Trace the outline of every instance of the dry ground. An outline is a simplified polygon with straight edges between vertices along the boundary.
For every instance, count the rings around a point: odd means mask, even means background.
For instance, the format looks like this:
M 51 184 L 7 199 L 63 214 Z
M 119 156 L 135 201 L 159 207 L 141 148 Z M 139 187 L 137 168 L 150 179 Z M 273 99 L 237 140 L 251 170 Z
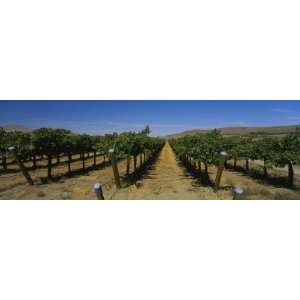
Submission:
M 30 172 L 35 184 L 34 186 L 29 186 L 21 173 L 4 174 L 0 175 L 0 199 L 95 199 L 95 195 L 93 190 L 93 186 L 96 181 L 100 181 L 103 185 L 104 198 L 109 199 L 115 191 L 113 175 L 111 166 L 103 164 L 103 159 L 98 157 L 97 160 L 97 168 L 85 173 L 81 173 L 80 169 L 83 164 L 79 161 L 72 163 L 72 170 L 79 170 L 77 174 L 69 178 L 63 175 L 67 172 L 67 165 L 61 165 L 53 168 L 53 176 L 57 176 L 58 178 L 47 183 L 42 183 L 41 178 L 46 178 L 47 174 L 47 169 L 40 169 Z M 125 161 L 120 161 L 119 166 L 120 174 L 125 175 Z M 87 169 L 93 165 L 93 158 L 91 158 L 86 160 L 86 167 Z
M 166 143 L 158 157 L 157 161 L 154 165 L 145 175 L 142 181 L 140 182 L 141 186 L 133 185 L 125 189 L 120 190 L 114 195 L 114 199 L 226 199 L 231 197 L 230 192 L 223 192 L 216 194 L 211 187 L 205 187 L 198 184 L 196 179 L 186 171 L 176 158 L 175 154 L 168 143 Z
M 247 175 L 240 172 L 226 169 L 223 172 L 221 184 L 221 189 L 232 190 L 236 186 L 242 187 L 245 191 L 245 195 L 241 199 L 253 199 L 251 200 L 262 199 L 266 200 L 277 199 L 289 199 L 293 200 L 296 199 L 300 199 L 300 190 L 293 190 L 283 187 L 277 185 L 273 185 L 263 180 L 259 179 L 254 179 Z M 211 179 L 214 180 L 218 169 L 214 166 L 209 166 L 209 174 Z

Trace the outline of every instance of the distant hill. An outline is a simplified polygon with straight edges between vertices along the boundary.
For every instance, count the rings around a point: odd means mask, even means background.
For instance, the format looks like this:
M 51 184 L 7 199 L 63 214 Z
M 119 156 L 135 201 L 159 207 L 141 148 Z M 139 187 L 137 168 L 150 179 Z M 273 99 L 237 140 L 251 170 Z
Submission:
M 8 132 L 15 131 L 27 132 L 31 132 L 34 130 L 25 127 L 21 125 L 17 124 L 10 124 L 8 125 L 2 125 L 4 126 L 0 125 L 0 127 L 1 127 L 6 131 Z
M 227 136 L 249 136 L 253 135 L 272 136 L 283 136 L 289 133 L 294 132 L 297 127 L 300 131 L 300 125 L 289 125 L 285 126 L 281 126 L 259 127 L 234 127 L 216 128 L 216 129 L 221 131 L 222 135 Z M 165 138 L 176 138 L 181 137 L 187 135 L 192 135 L 198 133 L 202 133 L 209 132 L 215 128 L 210 129 L 197 129 L 185 131 L 165 136 Z M 9 124 L 7 125 L 0 125 L 4 130 L 8 132 L 15 131 L 27 132 L 31 132 L 34 130 L 18 124 Z
M 222 135 L 227 136 L 240 136 L 259 135 L 278 136 L 282 136 L 295 131 L 297 127 L 300 131 L 300 125 L 288 125 L 286 126 L 281 126 L 259 127 L 235 127 L 217 128 L 217 130 L 220 130 Z M 210 131 L 214 129 L 193 129 L 195 130 L 184 131 L 179 133 L 173 134 L 166 136 L 166 138 L 176 138 L 181 137 L 187 135 L 192 135 L 198 133 L 204 133 Z

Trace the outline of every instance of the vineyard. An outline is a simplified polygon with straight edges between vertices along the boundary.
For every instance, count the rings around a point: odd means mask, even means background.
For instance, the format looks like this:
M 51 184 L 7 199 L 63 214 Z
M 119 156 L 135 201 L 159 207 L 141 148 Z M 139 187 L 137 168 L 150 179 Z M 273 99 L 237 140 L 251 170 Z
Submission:
M 225 137 L 217 130 L 166 140 L 149 136 L 150 129 L 148 126 L 139 132 L 128 132 L 108 134 L 100 136 L 73 133 L 64 129 L 41 128 L 29 133 L 16 131 L 10 132 L 0 129 L 0 199 L 92 199 L 104 197 L 106 199 L 234 199 L 236 188 L 244 190 L 241 199 L 299 199 L 297 166 L 300 162 L 300 134 L 298 130 L 282 137 L 265 137 L 245 136 Z M 104 195 L 99 196 L 92 187 L 98 182 L 102 187 Z
M 163 140 L 149 137 L 149 128 L 146 127 L 144 130 L 138 133 L 130 132 L 109 134 L 102 136 L 79 135 L 63 129 L 59 129 L 43 128 L 33 131 L 33 133 L 13 132 L 6 132 L 0 128 L 0 144 L 2 172 L 9 172 L 9 165 L 13 165 L 15 162 L 14 156 L 9 152 L 9 148 L 14 147 L 17 157 L 24 162 L 32 162 L 31 170 L 38 169 L 38 161 L 47 160 L 48 179 L 52 177 L 53 160 L 56 159 L 56 165 L 60 164 L 61 157 L 68 157 L 63 163 L 68 164 L 68 175 L 71 175 L 71 164 L 74 162 L 73 157 L 79 155 L 82 162 L 82 169 L 85 170 L 85 164 L 86 158 L 90 158 L 91 152 L 96 166 L 96 156 L 103 156 L 104 162 L 109 153 L 109 149 L 114 149 L 116 158 L 118 159 L 128 158 L 128 174 L 130 169 L 129 157 L 133 156 L 134 160 L 134 171 L 136 171 L 137 159 L 139 155 L 142 161 L 154 154 L 163 144 Z
M 294 133 L 288 134 L 284 138 L 268 137 L 259 138 L 247 137 L 237 137 L 225 138 L 216 130 L 205 134 L 198 134 L 190 136 L 186 136 L 178 139 L 173 139 L 171 142 L 172 147 L 181 160 L 186 163 L 193 164 L 202 174 L 202 164 L 204 168 L 203 173 L 205 179 L 208 180 L 208 165 L 213 164 L 217 164 L 220 158 L 220 153 L 224 152 L 225 158 L 224 166 L 227 167 L 227 160 L 233 160 L 233 169 L 236 169 L 238 160 L 243 160 L 245 163 L 245 172 L 250 174 L 249 160 L 263 160 L 263 175 L 266 180 L 268 176 L 268 168 L 277 167 L 288 167 L 287 186 L 293 189 L 294 185 L 294 165 L 299 165 L 300 161 L 300 133 L 298 130 Z

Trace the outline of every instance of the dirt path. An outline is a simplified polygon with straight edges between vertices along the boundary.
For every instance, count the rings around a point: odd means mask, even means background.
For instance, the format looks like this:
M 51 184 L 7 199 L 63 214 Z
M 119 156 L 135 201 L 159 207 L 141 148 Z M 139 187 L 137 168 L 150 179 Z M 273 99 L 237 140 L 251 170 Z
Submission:
M 195 178 L 188 174 L 176 158 L 176 156 L 168 142 L 167 142 L 161 151 L 157 160 L 152 169 L 151 168 L 141 181 L 141 186 L 139 187 L 133 185 L 128 188 L 120 190 L 114 195 L 114 199 L 219 199 L 230 198 L 226 193 L 216 194 L 211 187 L 205 187 L 198 184 Z

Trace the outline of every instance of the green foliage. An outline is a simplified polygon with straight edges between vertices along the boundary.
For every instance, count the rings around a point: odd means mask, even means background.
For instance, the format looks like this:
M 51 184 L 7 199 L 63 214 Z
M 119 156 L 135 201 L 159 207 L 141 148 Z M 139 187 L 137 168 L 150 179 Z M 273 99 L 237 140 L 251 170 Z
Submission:
M 115 133 L 102 136 L 93 136 L 85 134 L 76 134 L 64 129 L 42 128 L 33 131 L 31 134 L 19 132 L 7 132 L 0 128 L 0 150 L 6 153 L 8 146 L 15 146 L 22 158 L 29 158 L 34 154 L 41 155 L 54 156 L 64 154 L 75 154 L 96 151 L 104 155 L 108 155 L 109 148 L 114 148 L 116 155 L 120 158 L 130 155 L 137 155 L 147 149 L 151 151 L 156 149 L 162 146 L 164 141 L 161 139 L 149 137 L 150 129 L 148 126 L 140 132 L 126 132 L 119 134 Z
M 245 159 L 247 172 L 249 167 L 248 160 L 264 160 L 264 175 L 267 176 L 267 167 L 275 166 L 280 167 L 288 166 L 288 185 L 292 187 L 294 176 L 293 165 L 300 164 L 300 131 L 296 129 L 295 133 L 291 133 L 282 138 L 270 137 L 259 137 L 255 136 L 247 137 L 235 137 L 225 138 L 221 136 L 222 135 L 215 130 L 209 133 L 193 135 L 171 140 L 171 144 L 176 153 L 182 157 L 188 156 L 201 161 L 205 164 L 215 163 L 221 150 L 226 150 L 229 159 L 233 158 L 236 162 L 237 159 Z
M 8 143 L 8 147 L 13 146 L 15 146 L 16 149 L 18 154 L 21 159 L 26 159 L 32 155 L 33 151 L 33 147 L 31 141 L 31 135 L 28 133 L 27 133 L 15 131 L 11 133 L 10 134 L 10 139 Z
M 5 152 L 8 146 L 8 141 L 9 137 L 7 132 L 1 127 L 0 128 L 0 149 L 1 153 Z
M 290 134 L 286 136 L 278 142 L 277 149 L 278 149 L 274 154 L 273 160 L 276 166 L 284 166 L 290 164 L 294 165 L 296 164 L 300 164 L 300 132 L 296 131 L 295 133 Z
M 270 137 L 264 137 L 266 138 L 254 140 L 250 148 L 251 150 L 250 158 L 253 159 L 258 160 L 262 160 L 269 165 L 273 165 L 274 164 L 274 160 L 278 152 L 279 148 L 279 142 L 278 138 Z
M 31 135 L 28 133 L 21 132 L 17 131 L 7 132 L 2 128 L 0 128 L 0 150 L 3 156 L 5 155 L 9 155 L 8 148 L 12 146 L 14 146 L 15 147 L 18 154 L 21 158 L 27 158 L 32 152 Z
M 182 138 L 172 140 L 171 144 L 176 153 L 182 156 L 187 155 L 201 161 L 206 164 L 210 164 L 216 162 L 219 156 L 219 153 L 224 150 L 224 139 L 219 131 L 215 130 L 208 133 L 199 133 L 195 135 L 182 137 Z
M 146 126 L 146 128 L 140 132 L 137 133 L 133 132 L 127 132 L 121 133 L 118 137 L 115 142 L 115 148 L 119 156 L 123 157 L 131 155 L 136 156 L 141 153 L 145 151 L 155 151 L 160 148 L 161 148 L 164 143 L 164 140 L 159 138 L 154 138 L 149 136 L 150 130 L 149 126 Z
M 40 155 L 44 154 L 48 156 L 55 155 L 57 155 L 61 153 L 64 146 L 64 140 L 67 134 L 71 133 L 70 132 L 62 129 L 42 128 L 35 130 L 32 135 L 32 142 L 36 153 Z

